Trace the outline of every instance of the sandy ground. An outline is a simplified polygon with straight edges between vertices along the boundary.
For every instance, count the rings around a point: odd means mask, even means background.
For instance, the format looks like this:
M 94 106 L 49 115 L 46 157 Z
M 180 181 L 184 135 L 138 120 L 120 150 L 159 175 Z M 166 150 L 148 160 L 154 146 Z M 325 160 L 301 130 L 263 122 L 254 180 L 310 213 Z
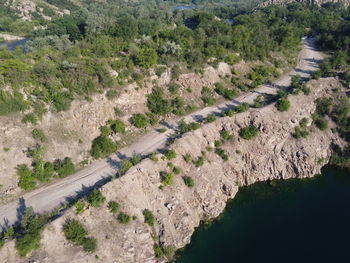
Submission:
M 144 155 L 163 148 L 166 144 L 168 137 L 176 131 L 177 125 L 176 121 L 162 124 L 168 128 L 167 132 L 163 133 L 158 132 L 159 127 L 148 133 L 142 137 L 136 142 L 130 146 L 112 155 L 107 159 L 96 162 L 73 175 L 62 180 L 33 191 L 24 195 L 18 200 L 0 207 L 0 224 L 4 226 L 13 224 L 21 213 L 29 206 L 33 207 L 34 211 L 40 213 L 49 211 L 59 206 L 79 193 L 86 192 L 89 188 L 98 184 L 98 182 L 116 174 L 121 160 L 126 156 L 130 156 L 134 153 Z M 289 86 L 292 76 L 297 74 L 303 77 L 309 77 L 311 73 L 317 69 L 319 63 L 322 59 L 322 54 L 314 49 L 314 39 L 306 39 L 303 44 L 303 48 L 299 55 L 297 67 L 289 73 L 283 76 L 271 85 L 263 85 L 255 90 L 240 96 L 232 101 L 226 102 L 218 106 L 204 108 L 185 117 L 186 122 L 200 119 L 212 113 L 219 113 L 226 109 L 234 107 L 243 102 L 252 103 L 256 97 L 263 93 L 271 94 L 275 94 L 279 88 Z

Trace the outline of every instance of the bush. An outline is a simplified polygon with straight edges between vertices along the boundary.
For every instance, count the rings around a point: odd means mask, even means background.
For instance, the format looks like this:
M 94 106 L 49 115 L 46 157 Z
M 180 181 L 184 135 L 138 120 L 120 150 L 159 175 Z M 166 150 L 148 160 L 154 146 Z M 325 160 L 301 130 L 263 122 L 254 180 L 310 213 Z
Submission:
M 131 218 L 130 216 L 125 213 L 121 212 L 121 214 L 120 212 L 117 218 L 118 222 L 122 223 L 123 224 L 128 224 L 130 222 Z
M 102 195 L 101 191 L 94 189 L 86 198 L 87 202 L 94 207 L 100 207 L 104 202 L 106 198 Z
M 235 108 L 237 109 L 235 109 L 237 113 L 240 113 L 248 111 L 249 107 L 250 107 L 248 103 L 244 103 L 240 104 L 240 105 Z
M 229 140 L 233 138 L 233 137 L 227 130 L 223 129 L 220 131 L 220 133 L 221 137 L 225 140 Z
M 292 135 L 293 137 L 297 139 L 302 138 L 306 138 L 309 134 L 310 133 L 306 130 L 300 127 L 295 127 L 295 130 L 293 134 Z
M 164 155 L 168 160 L 175 159 L 177 156 L 176 152 L 173 150 L 169 149 L 165 151 Z
M 286 98 L 282 98 L 278 100 L 275 105 L 278 111 L 285 112 L 283 111 L 288 111 L 290 107 L 290 103 L 288 99 Z
M 315 122 L 316 127 L 323 131 L 327 129 L 328 127 L 328 121 L 324 118 L 320 117 L 316 119 Z
M 59 160 L 55 161 L 54 166 L 54 170 L 56 171 L 60 178 L 63 178 L 75 173 L 76 169 L 74 163 L 73 163 L 71 158 L 66 157 L 64 160 Z
M 108 121 L 108 125 L 109 123 L 112 130 L 114 133 L 118 133 L 122 134 L 125 133 L 125 124 L 122 120 L 116 119 L 118 120 L 112 120 Z
M 101 135 L 102 137 L 106 137 L 110 135 L 112 132 L 111 128 L 109 126 L 105 125 L 106 126 L 101 126 L 100 129 Z
M 192 161 L 192 157 L 188 152 L 187 154 L 183 156 L 183 160 L 184 159 L 186 163 L 188 163 Z
M 120 207 L 119 203 L 118 203 L 114 201 L 110 201 L 108 204 L 108 207 L 111 213 L 115 214 L 119 211 Z
M 211 114 L 207 115 L 207 116 L 204 120 L 205 123 L 211 123 L 217 120 L 216 119 L 216 118 L 214 114 Z
M 246 127 L 241 129 L 239 133 L 239 134 L 242 138 L 246 140 L 250 140 L 257 136 L 259 132 L 258 128 L 255 128 L 257 127 L 251 125 L 251 126 Z
M 94 139 L 92 143 L 91 154 L 95 159 L 103 158 L 106 157 L 117 150 L 118 148 L 117 144 L 112 141 L 111 139 L 104 136 L 100 136 L 95 139 Z
M 33 128 L 32 133 L 33 138 L 42 142 L 46 142 L 47 140 L 47 139 L 43 131 L 39 129 L 34 129 Z
M 154 226 L 155 218 L 153 214 L 150 210 L 146 209 L 144 211 L 143 209 L 144 220 L 145 218 L 145 223 L 149 225 L 150 226 Z
M 83 213 L 86 208 L 86 203 L 83 201 L 79 200 L 75 203 L 74 207 L 75 205 L 76 210 L 76 214 L 80 214 Z
M 139 113 L 137 114 L 133 114 L 131 118 L 131 123 L 137 128 L 145 128 L 150 124 L 149 121 L 149 119 L 143 114 Z
M 82 245 L 84 241 L 85 237 L 88 233 L 85 227 L 78 221 L 74 219 L 68 219 L 63 226 L 63 231 L 66 238 L 69 241 L 76 245 Z
M 177 175 L 181 173 L 181 169 L 178 167 L 174 167 L 173 170 L 174 174 Z
M 174 248 L 170 246 L 168 246 L 166 247 L 155 244 L 154 247 L 154 249 L 155 257 L 159 259 L 165 257 L 169 259 L 173 257 L 174 252 Z
M 172 184 L 173 182 L 173 180 L 174 174 L 172 173 L 161 172 L 161 181 L 163 185 L 167 186 Z
M 17 174 L 19 178 L 19 184 L 18 182 L 19 187 L 23 189 L 24 190 L 28 190 L 32 189 L 36 187 L 35 177 L 30 169 L 29 169 L 27 165 L 23 164 L 22 165 L 18 165 L 16 171 L 17 169 Z
M 34 113 L 28 113 L 27 115 L 26 113 L 22 119 L 22 122 L 25 123 L 31 123 L 35 125 L 38 123 L 38 119 Z
M 224 150 L 220 148 L 216 148 L 215 151 L 215 153 L 221 157 L 224 161 L 227 161 L 229 157 L 228 156 L 225 151 L 226 150 Z
M 86 238 L 85 238 L 82 245 L 83 245 L 83 247 L 84 251 L 89 252 L 95 252 L 97 247 L 97 240 L 94 238 L 88 237 Z
M 320 116 L 324 116 L 330 114 L 332 103 L 332 98 L 322 97 L 324 98 L 319 98 L 315 101 L 316 105 L 316 111 Z
M 187 187 L 192 188 L 194 185 L 194 181 L 192 177 L 188 176 L 184 176 L 182 177 L 184 182 Z
M 120 177 L 124 175 L 133 165 L 133 163 L 129 160 L 123 160 L 123 161 L 119 170 L 117 173 L 117 177 Z
M 196 159 L 198 160 L 193 160 L 193 163 L 197 168 L 203 166 L 204 164 L 204 158 L 201 156 Z

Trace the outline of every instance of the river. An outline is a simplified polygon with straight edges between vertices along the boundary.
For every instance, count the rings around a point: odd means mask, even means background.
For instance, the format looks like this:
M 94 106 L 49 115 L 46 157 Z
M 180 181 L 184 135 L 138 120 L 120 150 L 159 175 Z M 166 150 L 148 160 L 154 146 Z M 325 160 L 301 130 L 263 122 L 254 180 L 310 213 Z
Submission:
M 192 241 L 178 256 L 176 263 L 227 263 L 235 262 L 239 263 L 262 262 L 276 263 L 331 262 L 350 262 L 350 256 L 349 242 L 350 238 L 350 174 L 346 171 L 331 167 L 327 167 L 322 170 L 323 176 L 319 176 L 312 179 L 277 181 L 269 183 L 258 183 L 240 190 L 234 200 L 229 203 L 224 213 L 219 219 L 208 225 L 200 227 L 193 236 Z

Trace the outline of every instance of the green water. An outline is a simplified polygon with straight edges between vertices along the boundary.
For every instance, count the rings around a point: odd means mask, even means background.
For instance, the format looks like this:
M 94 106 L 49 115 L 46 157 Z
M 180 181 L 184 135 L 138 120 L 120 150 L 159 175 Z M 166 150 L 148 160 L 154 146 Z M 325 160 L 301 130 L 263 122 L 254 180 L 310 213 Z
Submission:
M 214 263 L 236 262 L 241 263 L 254 262 L 285 263 L 291 262 L 295 263 L 308 262 L 350 262 L 350 172 L 331 167 L 323 168 L 322 175 L 312 179 L 279 181 L 268 183 L 258 183 L 252 186 L 241 189 L 234 200 L 230 202 L 222 216 L 210 225 L 200 227 L 193 236 L 192 241 L 178 256 L 176 263 Z

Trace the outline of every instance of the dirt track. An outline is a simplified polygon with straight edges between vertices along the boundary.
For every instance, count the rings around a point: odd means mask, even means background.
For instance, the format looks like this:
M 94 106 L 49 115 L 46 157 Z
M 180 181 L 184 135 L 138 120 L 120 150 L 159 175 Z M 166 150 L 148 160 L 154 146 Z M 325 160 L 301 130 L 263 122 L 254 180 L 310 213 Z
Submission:
M 174 133 L 177 126 L 175 121 L 166 124 L 167 132 L 163 133 L 159 133 L 156 129 L 141 137 L 137 142 L 113 155 L 110 158 L 96 162 L 73 175 L 54 183 L 28 193 L 23 196 L 20 200 L 6 204 L 0 207 L 0 224 L 5 227 L 12 224 L 18 220 L 27 207 L 33 207 L 35 212 L 40 213 L 50 211 L 62 204 L 79 193 L 83 193 L 102 180 L 116 174 L 120 160 L 124 156 L 130 156 L 134 153 L 144 155 L 155 151 L 164 147 L 169 136 Z M 211 113 L 218 113 L 225 109 L 234 107 L 243 102 L 252 103 L 257 96 L 262 93 L 269 94 L 275 94 L 278 88 L 282 86 L 286 87 L 290 85 L 291 77 L 298 74 L 305 78 L 309 77 L 311 72 L 316 70 L 320 61 L 323 59 L 322 54 L 314 49 L 314 39 L 306 39 L 303 44 L 303 48 L 299 54 L 297 67 L 289 73 L 280 78 L 271 85 L 263 85 L 251 92 L 246 93 L 234 99 L 233 101 L 224 103 L 218 106 L 208 107 L 197 111 L 185 117 L 186 121 L 197 120 L 206 116 Z

